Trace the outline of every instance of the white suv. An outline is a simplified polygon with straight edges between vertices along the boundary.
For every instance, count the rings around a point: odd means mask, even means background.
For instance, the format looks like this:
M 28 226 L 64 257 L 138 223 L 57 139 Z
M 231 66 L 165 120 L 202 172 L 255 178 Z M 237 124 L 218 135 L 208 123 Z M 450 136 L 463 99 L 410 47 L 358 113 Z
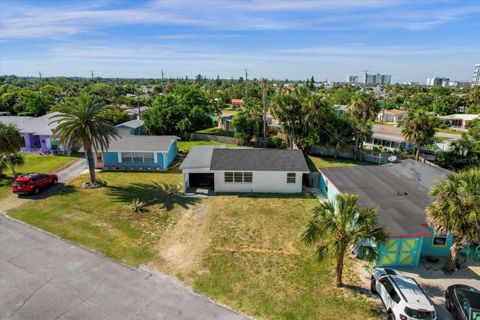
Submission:
M 387 311 L 389 320 L 437 320 L 435 310 L 432 302 L 426 295 L 422 289 L 414 279 L 397 274 L 393 269 L 385 268 L 376 268 L 371 277 L 371 292 L 380 296 Z

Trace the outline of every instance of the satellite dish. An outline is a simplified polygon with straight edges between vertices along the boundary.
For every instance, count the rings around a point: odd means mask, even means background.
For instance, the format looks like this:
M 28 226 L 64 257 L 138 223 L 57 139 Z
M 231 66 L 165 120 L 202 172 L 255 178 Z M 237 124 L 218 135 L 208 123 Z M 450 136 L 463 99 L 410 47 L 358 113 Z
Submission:
M 397 156 L 393 155 L 392 155 L 388 157 L 388 161 L 391 162 L 395 162 L 397 160 Z

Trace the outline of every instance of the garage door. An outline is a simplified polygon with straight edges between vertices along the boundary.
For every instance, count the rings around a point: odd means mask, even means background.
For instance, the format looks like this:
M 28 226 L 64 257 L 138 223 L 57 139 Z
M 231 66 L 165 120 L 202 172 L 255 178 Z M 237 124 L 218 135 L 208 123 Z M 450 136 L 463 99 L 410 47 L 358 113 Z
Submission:
M 421 243 L 422 238 L 407 238 L 403 239 L 391 239 L 381 248 L 378 261 L 378 265 L 387 266 L 416 266 L 418 261 L 418 257 L 420 253 Z
M 212 173 L 190 173 L 189 176 L 189 186 L 192 188 L 197 188 L 214 189 L 214 174 Z

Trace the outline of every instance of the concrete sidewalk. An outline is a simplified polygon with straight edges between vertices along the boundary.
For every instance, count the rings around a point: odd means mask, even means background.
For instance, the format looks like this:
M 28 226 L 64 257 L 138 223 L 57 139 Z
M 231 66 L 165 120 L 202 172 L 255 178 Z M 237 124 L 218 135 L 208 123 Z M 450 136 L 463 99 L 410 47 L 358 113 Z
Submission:
M 117 320 L 128 319 L 248 319 L 193 292 L 189 288 L 174 278 L 151 270 L 130 268 L 84 248 L 80 247 L 0 214 L 0 319 L 113 319 Z

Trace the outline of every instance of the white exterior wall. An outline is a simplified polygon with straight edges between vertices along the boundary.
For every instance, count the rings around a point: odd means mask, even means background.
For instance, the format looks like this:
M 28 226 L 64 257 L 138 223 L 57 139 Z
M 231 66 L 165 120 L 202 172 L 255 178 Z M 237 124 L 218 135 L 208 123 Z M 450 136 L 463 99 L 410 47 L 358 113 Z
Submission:
M 296 172 L 296 183 L 287 183 L 287 172 L 279 171 L 244 171 L 247 172 L 252 172 L 253 176 L 252 183 L 225 183 L 224 178 L 224 171 L 215 171 L 214 179 L 215 187 L 215 192 L 247 192 L 270 193 L 298 193 L 302 191 L 302 186 L 303 172 Z M 232 172 L 231 170 L 226 172 Z

